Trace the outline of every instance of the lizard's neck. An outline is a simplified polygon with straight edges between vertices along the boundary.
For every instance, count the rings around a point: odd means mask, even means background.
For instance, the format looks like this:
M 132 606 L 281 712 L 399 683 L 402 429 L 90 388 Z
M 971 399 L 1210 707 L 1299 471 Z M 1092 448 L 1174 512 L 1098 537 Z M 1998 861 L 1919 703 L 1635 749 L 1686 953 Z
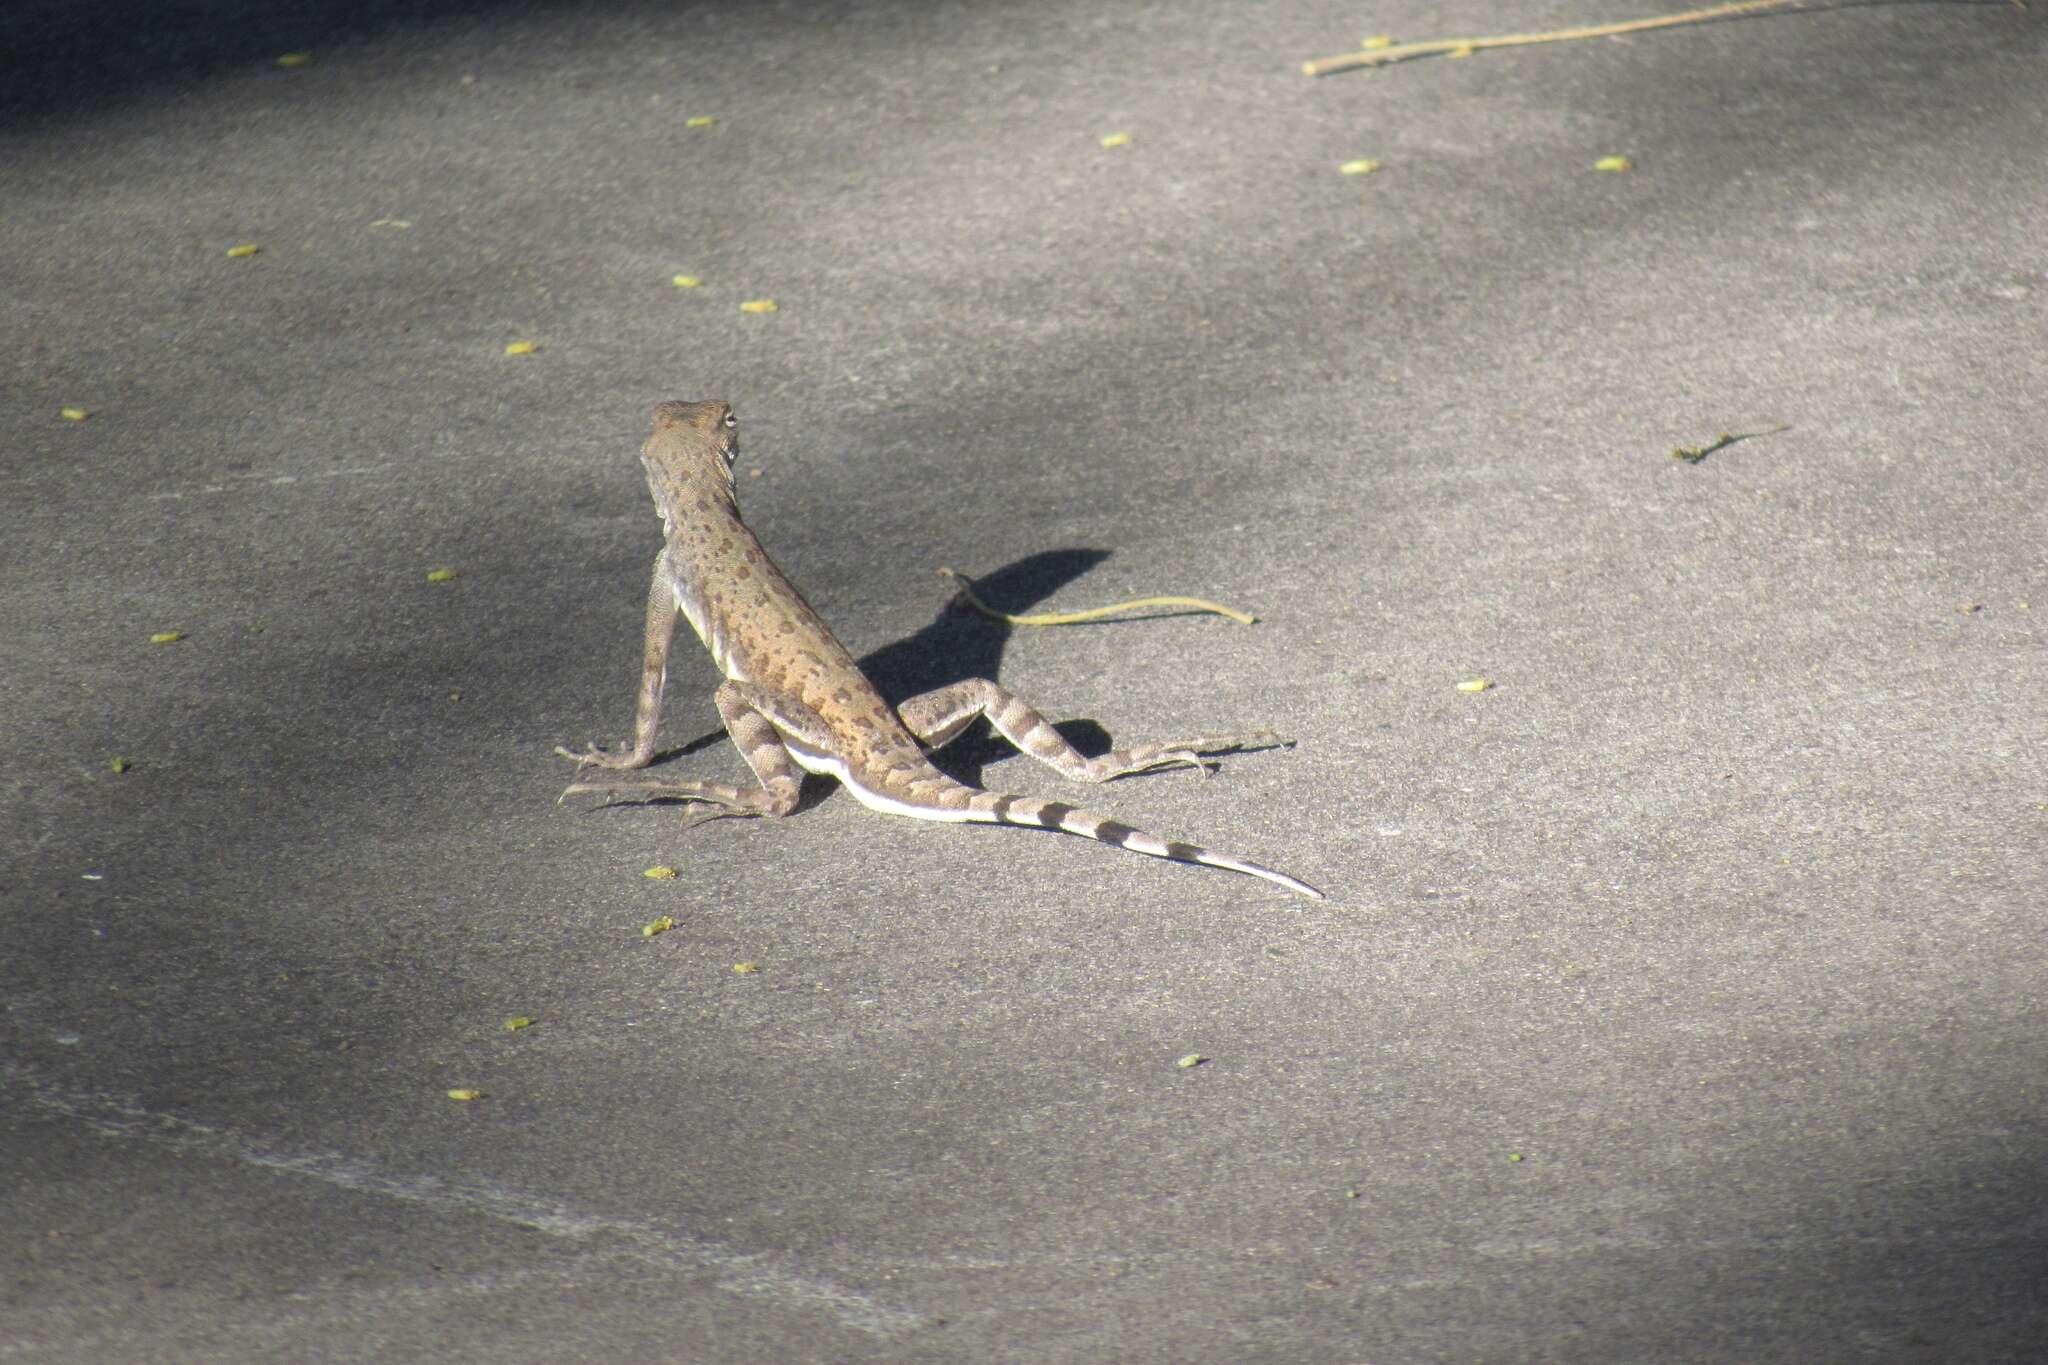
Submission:
M 685 534 L 688 527 L 709 522 L 741 519 L 734 487 L 722 471 L 686 474 L 658 467 L 649 467 L 648 474 L 650 491 L 664 524 L 665 536 L 672 539 Z

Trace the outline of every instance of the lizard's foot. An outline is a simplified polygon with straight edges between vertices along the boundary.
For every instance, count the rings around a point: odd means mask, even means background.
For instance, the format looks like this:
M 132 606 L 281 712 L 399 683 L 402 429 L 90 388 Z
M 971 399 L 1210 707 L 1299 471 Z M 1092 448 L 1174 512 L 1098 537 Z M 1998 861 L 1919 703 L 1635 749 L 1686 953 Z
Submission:
M 1114 751 L 1083 762 L 1078 771 L 1068 774 L 1084 781 L 1105 781 L 1116 777 L 1146 772 L 1183 764 L 1196 767 L 1205 777 L 1212 775 L 1220 766 L 1203 755 L 1293 746 L 1294 741 L 1270 731 L 1257 731 L 1244 734 L 1199 737 L 1195 739 L 1149 743 Z
M 1217 766 L 1206 761 L 1192 749 L 1176 749 L 1157 754 L 1141 771 L 1151 770 L 1184 764 L 1194 766 L 1205 778 L 1212 776 Z
M 726 818 L 757 818 L 761 813 L 757 811 L 731 808 L 712 803 L 699 802 L 685 806 L 679 821 L 678 833 L 685 833 L 698 826 Z
M 1238 736 L 1225 737 L 1217 742 L 1217 748 L 1244 751 L 1295 747 L 1296 740 L 1269 730 L 1260 730 Z
M 716 797 L 705 795 L 696 789 L 699 784 L 687 781 L 670 783 L 656 782 L 621 783 L 617 782 L 591 781 L 572 783 L 563 790 L 562 796 L 598 793 L 608 798 L 624 796 L 643 802 L 664 797 L 717 804 L 721 804 Z
M 623 754 L 613 754 L 593 746 L 581 753 L 575 752 L 561 746 L 556 746 L 553 751 L 557 755 L 575 761 L 579 767 L 594 766 L 610 769 L 633 769 L 647 766 L 648 760 L 630 751 Z
M 669 782 L 576 782 L 565 788 L 558 799 L 558 805 L 571 795 L 592 794 L 603 795 L 607 806 L 616 798 L 625 798 L 626 803 L 643 803 L 666 799 L 690 803 L 684 814 L 684 829 L 708 819 L 770 815 L 784 813 L 768 793 L 758 790 L 743 790 L 726 784 L 691 780 L 677 780 Z

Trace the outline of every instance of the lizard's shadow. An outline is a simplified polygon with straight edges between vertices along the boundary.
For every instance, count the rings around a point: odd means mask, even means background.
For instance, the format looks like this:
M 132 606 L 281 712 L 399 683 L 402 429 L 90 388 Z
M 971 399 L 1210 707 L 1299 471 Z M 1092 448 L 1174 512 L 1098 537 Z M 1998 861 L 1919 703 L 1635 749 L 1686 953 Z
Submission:
M 880 647 L 858 660 L 860 668 L 892 705 L 940 686 L 974 677 L 995 678 L 1014 625 L 976 612 L 956 593 L 942 605 L 930 623 L 911 635 Z M 1110 558 L 1111 551 L 1074 548 L 1038 552 L 973 579 L 976 594 L 994 607 L 1021 615 Z M 935 755 L 942 768 L 957 779 L 975 786 L 985 765 L 1017 751 L 982 723 Z M 1084 754 L 1101 753 L 1109 747 L 1109 734 L 1093 720 L 1069 720 L 1054 727 Z M 660 755 L 658 762 L 694 753 L 728 737 L 720 727 Z M 822 801 L 836 784 L 825 778 L 806 776 L 800 810 Z
M 976 611 L 957 593 L 944 602 L 931 622 L 914 634 L 880 648 L 858 660 L 862 670 L 891 704 L 945 685 L 974 677 L 996 678 L 1006 645 L 1017 627 Z M 1075 548 L 1040 552 L 973 579 L 975 594 L 994 608 L 1023 615 L 1111 557 L 1107 550 Z M 990 729 L 984 719 L 935 755 L 938 765 L 956 779 L 977 786 L 985 765 L 1018 752 Z M 1092 720 L 1073 720 L 1054 725 L 1065 738 L 1087 755 L 1107 750 L 1109 735 Z

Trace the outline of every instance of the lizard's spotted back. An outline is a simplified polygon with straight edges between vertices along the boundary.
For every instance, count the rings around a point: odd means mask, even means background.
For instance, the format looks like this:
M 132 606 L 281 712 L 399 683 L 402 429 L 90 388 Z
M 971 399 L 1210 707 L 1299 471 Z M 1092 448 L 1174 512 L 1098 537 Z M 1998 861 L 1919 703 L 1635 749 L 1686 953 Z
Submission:
M 642 461 L 666 530 L 663 562 L 676 602 L 727 677 L 794 696 L 850 738 L 860 736 L 863 748 L 915 754 L 919 748 L 828 626 L 767 555 L 740 518 L 733 469 L 738 452 L 736 420 L 726 404 L 715 402 L 667 402 L 656 407 L 654 431 L 642 446 Z

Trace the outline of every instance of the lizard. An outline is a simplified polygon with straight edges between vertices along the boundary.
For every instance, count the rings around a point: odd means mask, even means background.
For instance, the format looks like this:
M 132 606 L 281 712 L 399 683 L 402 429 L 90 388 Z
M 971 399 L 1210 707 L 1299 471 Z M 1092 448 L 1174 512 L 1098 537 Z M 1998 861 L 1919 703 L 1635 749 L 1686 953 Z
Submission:
M 1089 758 L 1077 751 L 1029 703 L 992 681 L 976 677 L 920 694 L 891 709 L 832 631 L 777 567 L 741 518 L 733 473 L 739 447 L 736 416 L 724 401 L 659 403 L 640 457 L 664 530 L 647 603 L 643 668 L 631 747 L 622 752 L 554 750 L 579 766 L 637 770 L 651 764 L 678 613 L 689 622 L 724 677 L 713 698 L 727 732 L 760 784 L 753 788 L 691 778 L 631 784 L 575 781 L 564 792 L 697 802 L 696 817 L 790 815 L 798 808 L 802 771 L 835 777 L 861 804 L 880 811 L 942 822 L 978 822 L 1055 829 L 1155 857 L 1249 874 L 1318 900 L 1322 892 L 1284 873 L 1185 842 L 1169 840 L 1065 803 L 985 791 L 947 776 L 927 756 L 984 716 L 1008 742 L 1072 780 L 1091 783 L 1179 763 L 1209 771 L 1200 755 L 1289 746 L 1294 742 L 1268 730 L 1139 744 Z

